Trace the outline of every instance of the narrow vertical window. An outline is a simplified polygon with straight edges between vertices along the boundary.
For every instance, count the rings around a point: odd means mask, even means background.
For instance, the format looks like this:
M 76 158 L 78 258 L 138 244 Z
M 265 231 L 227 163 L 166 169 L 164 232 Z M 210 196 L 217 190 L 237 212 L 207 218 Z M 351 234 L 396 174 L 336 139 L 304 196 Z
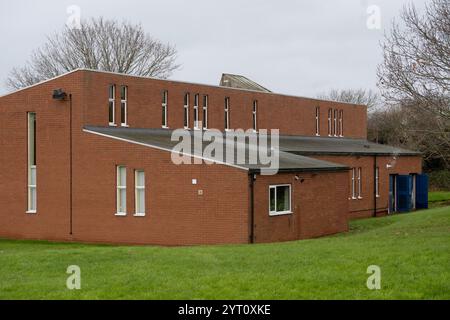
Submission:
M 379 167 L 376 167 L 375 170 L 375 189 L 376 197 L 379 197 L 380 196 L 379 189 Z
M 136 170 L 135 173 L 135 215 L 138 216 L 145 216 L 145 172 L 142 170 Z
M 328 136 L 332 137 L 332 119 L 333 111 L 334 110 L 330 109 L 328 111 Z
M 343 126 L 344 122 L 343 124 L 344 111 L 342 110 L 340 110 L 339 113 L 339 136 L 342 137 L 344 136 L 344 130 Z
M 199 128 L 199 94 L 196 94 L 194 97 L 194 130 L 198 130 Z
M 362 167 L 358 168 L 358 199 L 362 199 L 362 168 L 360 168 Z
M 257 116 L 258 102 L 256 99 L 253 103 L 252 119 L 253 127 L 253 131 L 257 132 L 258 128 L 257 123 Z
M 203 128 L 206 129 L 208 128 L 208 95 L 204 95 L 203 98 Z
M 352 168 L 352 176 L 351 181 L 352 195 L 352 199 L 356 199 L 356 168 Z
M 115 124 L 115 85 L 110 85 L 109 88 L 109 124 L 110 126 L 114 126 Z
M 128 126 L 127 102 L 128 90 L 127 86 L 121 86 L 121 126 L 125 126 L 124 127 Z
M 333 134 L 336 138 L 338 135 L 338 130 L 337 126 L 338 120 L 338 110 L 335 109 L 334 111 L 333 122 Z
M 187 129 L 189 128 L 189 93 L 186 93 L 184 97 L 184 128 Z
M 315 122 L 316 132 L 316 136 L 320 136 L 320 107 L 316 107 L 315 114 Z
M 164 128 L 168 128 L 168 91 L 163 91 L 162 96 L 162 127 Z
M 28 204 L 27 213 L 37 213 L 37 189 L 36 174 L 37 170 L 36 157 L 36 113 L 28 113 Z
M 225 98 L 224 116 L 224 119 L 225 123 L 224 124 L 225 130 L 229 130 L 230 128 L 230 98 L 226 97 L 228 98 Z
M 117 166 L 117 197 L 116 195 L 117 203 L 117 215 L 126 215 L 126 167 L 124 166 Z

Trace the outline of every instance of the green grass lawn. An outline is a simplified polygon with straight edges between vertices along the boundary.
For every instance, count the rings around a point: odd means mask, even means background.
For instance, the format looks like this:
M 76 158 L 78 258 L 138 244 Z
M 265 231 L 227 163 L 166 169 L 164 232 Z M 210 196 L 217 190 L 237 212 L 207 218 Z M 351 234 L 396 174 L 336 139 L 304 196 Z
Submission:
M 331 237 L 280 244 L 173 248 L 110 246 L 0 240 L 0 299 L 242 299 L 450 299 L 450 206 L 425 211 L 382 218 L 355 221 L 351 223 L 351 232 Z M 71 291 L 66 288 L 66 270 L 69 265 L 81 266 L 82 289 Z M 382 290 L 370 291 L 366 286 L 368 265 L 381 266 Z
M 430 192 L 429 195 L 429 202 L 435 202 L 446 201 L 450 201 L 450 191 L 439 191 L 435 192 Z

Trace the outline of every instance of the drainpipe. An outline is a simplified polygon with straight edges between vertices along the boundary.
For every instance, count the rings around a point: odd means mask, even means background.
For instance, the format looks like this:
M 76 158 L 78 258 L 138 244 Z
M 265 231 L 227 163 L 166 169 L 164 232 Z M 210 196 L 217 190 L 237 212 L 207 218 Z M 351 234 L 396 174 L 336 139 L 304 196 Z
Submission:
M 374 193 L 373 191 L 374 202 L 373 217 L 376 217 L 377 215 L 377 194 L 376 190 L 377 186 L 376 176 L 377 166 L 377 157 L 375 154 L 374 159 L 374 165 L 373 170 L 374 176 L 373 174 L 374 180 Z
M 73 138 L 73 134 L 72 113 L 72 94 L 69 94 L 69 98 L 70 108 L 69 114 L 70 130 L 69 128 L 70 133 L 70 137 L 69 146 L 70 151 L 69 168 L 70 166 L 69 183 L 70 194 L 69 197 L 69 203 L 70 209 L 69 207 L 70 221 L 70 235 L 74 234 L 73 233 L 73 174 L 72 170 L 73 164 L 73 154 L 72 150 Z
M 254 243 L 254 182 L 256 179 L 256 175 L 254 174 L 250 171 L 249 173 L 249 177 L 250 183 L 249 181 L 250 195 L 250 200 L 249 229 L 249 243 L 252 244 Z

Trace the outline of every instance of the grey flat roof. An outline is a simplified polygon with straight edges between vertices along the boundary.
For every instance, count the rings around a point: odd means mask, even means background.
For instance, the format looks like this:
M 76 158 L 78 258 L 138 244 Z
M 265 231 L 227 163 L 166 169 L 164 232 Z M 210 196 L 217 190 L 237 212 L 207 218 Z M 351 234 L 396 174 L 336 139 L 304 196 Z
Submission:
M 158 129 L 143 129 L 127 128 L 105 127 L 94 127 L 88 126 L 84 128 L 85 132 L 96 134 L 109 138 L 120 140 L 131 143 L 134 143 L 167 151 L 171 153 L 173 149 L 180 141 L 171 141 L 172 130 Z M 279 171 L 282 172 L 296 171 L 294 172 L 327 171 L 333 171 L 348 170 L 348 167 L 343 165 L 315 159 L 308 157 L 287 152 L 280 150 L 279 159 Z M 225 165 L 230 165 L 254 172 L 260 172 L 261 170 L 268 169 L 268 166 L 263 164 L 248 164 L 249 154 L 249 149 L 254 148 L 247 139 L 245 145 L 235 144 L 234 149 L 235 159 L 229 163 L 221 163 Z M 236 162 L 236 157 L 239 151 L 243 151 L 245 148 L 245 163 Z M 194 131 L 184 131 L 183 134 L 192 135 Z M 207 144 L 206 142 L 202 147 L 202 151 Z M 189 155 L 194 155 L 192 151 Z

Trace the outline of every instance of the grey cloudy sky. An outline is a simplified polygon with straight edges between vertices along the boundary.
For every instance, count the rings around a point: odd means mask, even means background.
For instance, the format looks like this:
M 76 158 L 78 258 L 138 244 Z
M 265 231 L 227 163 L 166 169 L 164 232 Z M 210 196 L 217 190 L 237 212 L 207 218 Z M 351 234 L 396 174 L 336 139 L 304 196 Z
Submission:
M 178 62 L 182 64 L 182 69 L 175 72 L 171 79 L 211 84 L 218 84 L 222 72 L 234 73 L 245 75 L 276 92 L 306 96 L 312 96 L 332 88 L 376 88 L 376 68 L 382 59 L 379 43 L 390 26 L 392 19 L 397 16 L 408 0 L 278 0 L 228 0 L 224 1 L 208 0 L 129 0 L 125 1 L 103 0 L 38 0 L 16 0 L 0 2 L 0 25 L 2 45 L 0 64 L 0 94 L 7 92 L 3 82 L 12 67 L 23 65 L 33 51 L 45 41 L 47 35 L 59 31 L 68 19 L 67 6 L 74 5 L 80 6 L 82 19 L 97 16 L 127 20 L 131 22 L 140 22 L 149 33 L 159 39 L 176 45 L 178 50 Z M 367 8 L 372 5 L 378 5 L 381 15 L 381 28 L 370 30 L 366 25 L 368 17 Z M 418 8 L 423 8 L 425 0 L 414 0 Z

